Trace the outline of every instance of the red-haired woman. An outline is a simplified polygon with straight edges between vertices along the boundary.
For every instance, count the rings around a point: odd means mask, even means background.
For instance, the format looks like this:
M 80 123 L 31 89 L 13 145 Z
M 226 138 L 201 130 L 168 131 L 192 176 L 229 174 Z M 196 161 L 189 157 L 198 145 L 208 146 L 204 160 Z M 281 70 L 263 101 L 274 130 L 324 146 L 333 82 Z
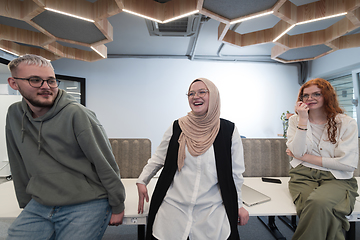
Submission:
M 357 181 L 352 175 L 358 164 L 358 130 L 356 121 L 350 117 L 343 114 L 343 110 L 339 106 L 334 89 L 329 82 L 323 79 L 318 78 L 306 82 L 300 89 L 295 109 L 296 114 L 289 119 L 289 126 L 287 134 L 287 154 L 292 157 L 290 175 L 289 187 L 299 218 L 298 225 L 292 239 L 320 240 L 331 239 L 345 239 L 342 229 L 349 230 L 350 225 L 345 216 L 351 214 L 357 195 Z

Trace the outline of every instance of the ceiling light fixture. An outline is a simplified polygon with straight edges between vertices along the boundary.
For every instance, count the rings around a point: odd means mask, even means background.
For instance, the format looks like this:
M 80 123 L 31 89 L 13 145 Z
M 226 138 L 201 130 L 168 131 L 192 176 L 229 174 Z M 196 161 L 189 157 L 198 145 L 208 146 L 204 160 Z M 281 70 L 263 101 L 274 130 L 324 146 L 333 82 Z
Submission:
M 15 53 L 0 47 L 0 51 L 1 50 L 10 54 L 17 56 L 19 56 L 19 55 Z
M 342 13 L 338 14 L 337 14 L 321 18 L 314 19 L 306 21 L 301 22 L 294 24 L 286 30 L 276 38 L 272 41 L 275 42 L 285 34 L 288 32 L 294 27 L 298 25 L 300 25 L 309 23 L 317 21 L 319 21 L 323 20 L 337 17 L 342 16 L 347 14 L 347 12 Z
M 282 33 L 277 37 L 272 41 L 275 42 L 289 31 L 294 27 L 297 25 L 295 24 L 294 24 L 291 26 Z
M 157 23 L 162 23 L 162 21 L 157 19 L 152 18 L 138 13 L 130 11 L 130 10 L 123 9 L 123 11 L 137 16 L 148 19 L 152 21 L 159 22 Z
M 49 8 L 45 7 L 46 10 L 58 13 L 72 17 L 76 18 L 90 22 L 95 22 L 95 21 L 91 19 L 85 18 L 75 15 L 64 12 Z
M 245 18 L 233 21 L 230 22 L 230 24 L 238 23 L 241 22 L 256 18 L 268 15 L 273 14 L 273 11 L 269 11 L 271 12 L 268 12 L 260 14 Z
M 91 46 L 92 51 L 93 50 L 102 57 L 105 58 L 107 57 L 105 56 L 100 52 L 98 50 Z
M 140 17 L 150 20 L 155 22 L 164 24 L 178 19 L 183 18 L 187 16 L 192 15 L 199 12 L 199 10 L 196 10 L 179 16 L 162 21 L 157 19 L 152 18 L 145 15 L 140 14 L 126 9 L 123 9 L 123 11 Z
M 176 17 L 168 19 L 164 21 L 161 22 L 163 23 L 167 23 L 171 21 L 177 20 L 178 19 L 183 18 L 187 16 L 195 14 L 199 12 L 199 10 L 195 10 L 195 11 L 190 12 Z
M 312 22 L 323 20 L 336 17 L 345 15 L 348 13 L 346 12 L 338 14 L 337 14 L 321 18 L 314 19 L 310 20 L 297 23 L 296 24 L 296 25 L 300 25 L 305 24 Z

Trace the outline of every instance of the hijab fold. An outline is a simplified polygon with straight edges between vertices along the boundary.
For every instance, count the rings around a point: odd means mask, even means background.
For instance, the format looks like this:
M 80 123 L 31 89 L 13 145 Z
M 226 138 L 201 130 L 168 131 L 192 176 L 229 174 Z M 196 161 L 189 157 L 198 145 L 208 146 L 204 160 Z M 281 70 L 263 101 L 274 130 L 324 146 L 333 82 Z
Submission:
M 182 131 L 178 140 L 179 144 L 178 161 L 178 168 L 179 172 L 184 165 L 185 155 L 185 146 L 187 146 L 189 153 L 193 156 L 199 156 L 206 152 L 210 148 L 214 141 L 219 131 L 220 125 L 220 99 L 219 92 L 216 86 L 209 80 L 205 78 L 198 78 L 191 83 L 189 89 L 194 82 L 198 80 L 202 81 L 206 86 L 209 91 L 209 104 L 207 113 L 201 116 L 196 115 L 191 111 L 185 116 L 179 119 L 179 125 Z

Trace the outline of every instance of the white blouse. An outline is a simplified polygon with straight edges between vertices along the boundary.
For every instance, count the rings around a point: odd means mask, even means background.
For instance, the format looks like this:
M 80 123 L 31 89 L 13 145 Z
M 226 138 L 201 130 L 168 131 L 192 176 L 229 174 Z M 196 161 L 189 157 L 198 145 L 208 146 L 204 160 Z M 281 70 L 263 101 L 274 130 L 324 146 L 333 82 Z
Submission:
M 290 163 L 294 168 L 300 164 L 312 168 L 329 171 L 338 179 L 348 179 L 353 177 L 353 171 L 357 168 L 359 159 L 358 146 L 358 130 L 356 121 L 350 117 L 343 114 L 338 114 L 335 119 L 337 126 L 336 139 L 337 143 L 333 144 L 328 140 L 327 131 L 327 127 L 324 128 L 321 137 L 320 142 L 316 143 L 310 123 L 309 121 L 307 125 L 307 131 L 297 129 L 297 126 L 299 119 L 298 115 L 291 116 L 289 120 L 289 126 L 287 134 L 287 146 L 294 155 L 295 157 Z M 318 155 L 322 157 L 322 167 L 299 160 L 304 154 Z
M 184 165 L 180 172 L 177 171 L 164 199 L 158 211 L 154 221 L 153 230 L 153 234 L 157 239 L 162 240 L 174 239 L 175 240 L 186 240 L 189 235 L 191 239 L 227 239 L 230 234 L 230 224 L 226 214 L 219 188 L 217 176 L 215 158 L 213 145 L 205 153 L 197 157 L 191 156 L 186 148 L 186 155 Z M 172 135 L 173 126 L 170 126 L 164 135 L 161 143 L 153 156 L 149 159 L 140 176 L 137 183 L 148 184 L 151 178 L 163 167 L 169 142 Z M 232 156 L 233 176 L 238 195 L 238 200 L 239 208 L 242 207 L 241 194 L 241 187 L 244 181 L 242 174 L 245 170 L 242 144 L 240 136 L 236 127 L 235 127 L 232 138 L 232 145 L 231 150 Z

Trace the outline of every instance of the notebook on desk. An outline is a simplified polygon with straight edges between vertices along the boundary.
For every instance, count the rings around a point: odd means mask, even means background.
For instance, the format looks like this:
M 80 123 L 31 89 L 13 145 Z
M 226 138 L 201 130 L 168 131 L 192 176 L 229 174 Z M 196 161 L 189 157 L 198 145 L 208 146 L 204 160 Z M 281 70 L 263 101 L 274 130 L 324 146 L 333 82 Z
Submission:
M 242 193 L 242 199 L 243 203 L 247 206 L 251 206 L 268 201 L 272 200 L 271 199 L 270 197 L 248 186 L 244 184 L 243 183 L 241 191 Z

